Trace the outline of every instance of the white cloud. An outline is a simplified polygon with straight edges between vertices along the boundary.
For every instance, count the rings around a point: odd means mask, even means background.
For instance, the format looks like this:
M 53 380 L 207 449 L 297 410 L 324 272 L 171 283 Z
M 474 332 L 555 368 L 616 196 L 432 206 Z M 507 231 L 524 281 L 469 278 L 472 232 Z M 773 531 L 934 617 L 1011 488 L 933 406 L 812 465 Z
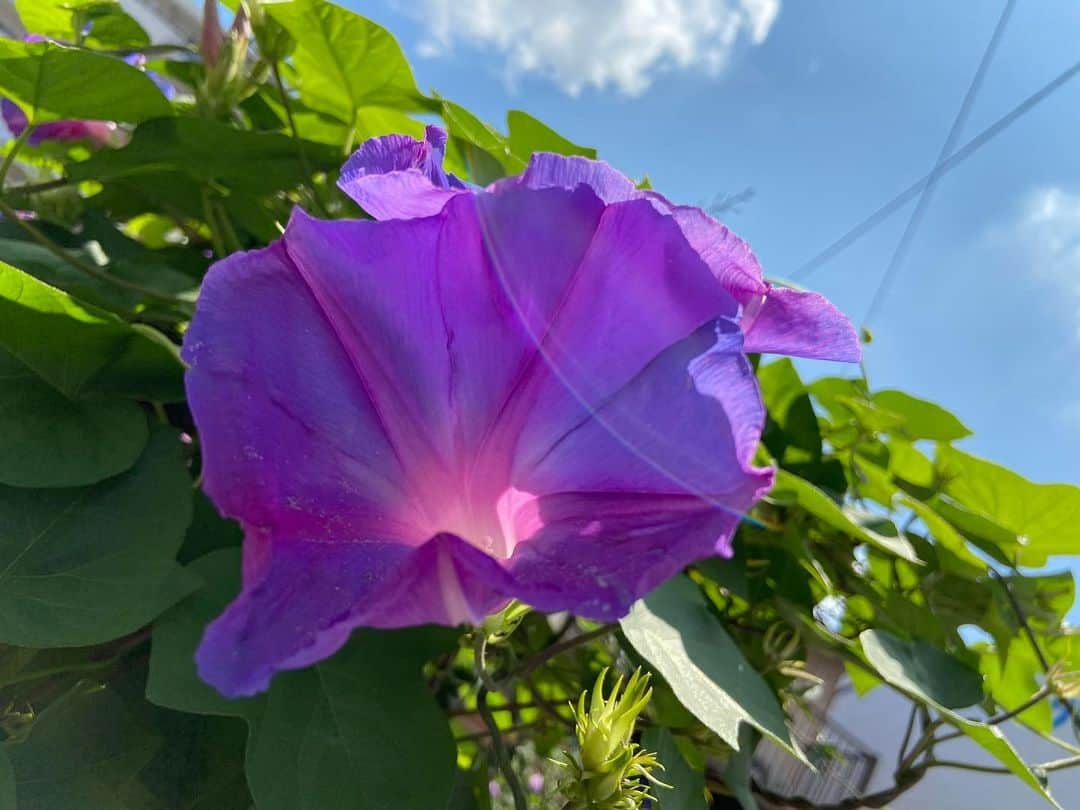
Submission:
M 1016 227 L 1017 242 L 1034 277 L 1050 284 L 1061 294 L 1069 295 L 1076 307 L 1076 312 L 1080 317 L 1080 194 L 1055 186 L 1037 188 L 1025 197 Z M 1080 336 L 1080 318 L 1078 318 L 1078 336 Z
M 1073 400 L 1065 403 L 1060 409 L 1059 414 L 1061 421 L 1068 427 L 1074 430 L 1080 431 L 1080 400 Z
M 780 9 L 780 0 L 413 0 L 408 7 L 424 24 L 428 33 L 420 44 L 420 55 L 435 56 L 449 51 L 456 42 L 491 48 L 505 55 L 508 80 L 529 72 L 549 77 L 574 96 L 587 87 L 602 89 L 611 86 L 630 96 L 646 91 L 656 73 L 673 68 L 700 69 L 713 76 L 724 68 L 738 42 L 745 40 L 757 46 L 765 40 Z

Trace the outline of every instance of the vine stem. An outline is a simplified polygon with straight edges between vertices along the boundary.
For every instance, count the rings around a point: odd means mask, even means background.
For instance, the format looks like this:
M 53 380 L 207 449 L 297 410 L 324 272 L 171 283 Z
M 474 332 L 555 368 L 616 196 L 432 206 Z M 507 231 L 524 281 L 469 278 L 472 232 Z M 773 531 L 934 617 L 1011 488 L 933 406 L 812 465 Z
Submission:
M 31 184 L 24 184 L 10 187 L 6 190 L 8 194 L 29 195 L 45 192 L 65 187 L 73 184 L 75 182 L 65 177 L 39 183 Z
M 18 212 L 5 201 L 0 198 L 0 213 L 19 227 L 33 240 L 54 255 L 85 274 L 103 282 L 127 289 L 147 297 L 175 304 L 187 304 L 184 300 L 111 275 L 73 255 L 53 241 L 31 223 L 19 217 Z
M 34 128 L 32 125 L 27 125 L 14 141 L 11 148 L 0 166 L 0 192 L 2 192 L 6 177 L 10 169 L 14 162 L 16 156 L 28 139 Z
M 23 683 L 50 678 L 58 675 L 79 674 L 107 669 L 121 661 L 135 649 L 150 638 L 150 628 L 145 628 L 130 635 L 119 645 L 113 655 L 106 659 L 65 666 L 61 666 L 20 673 L 10 678 L 0 681 L 0 689 Z
M 278 61 L 274 60 L 271 64 L 271 71 L 284 109 L 291 134 L 296 147 L 301 168 L 305 175 L 305 183 L 309 188 L 313 202 L 322 216 L 329 216 L 312 183 L 313 170 L 307 155 L 295 121 L 291 103 L 282 78 Z
M 527 810 L 527 801 L 524 789 L 514 769 L 510 755 L 488 702 L 489 686 L 492 682 L 486 668 L 486 652 L 487 640 L 482 630 L 478 629 L 475 642 L 476 667 L 479 681 L 477 696 L 477 709 L 489 733 L 499 768 L 510 789 L 514 802 L 515 810 Z
M 615 630 L 619 626 L 613 622 L 570 639 L 554 644 L 539 652 L 525 661 L 511 677 L 524 678 L 552 658 L 557 656 L 566 651 L 590 642 L 607 635 Z
M 1025 612 L 1012 590 L 1007 579 L 1000 574 L 996 569 L 991 568 L 991 574 L 999 582 L 1016 617 L 1044 673 L 1048 678 L 1052 678 L 1052 667 L 1041 647 L 1029 623 Z M 1074 736 L 1080 741 L 1080 715 L 1071 700 L 1061 700 L 1069 715 Z M 1016 573 L 1016 564 L 1012 568 Z
M 209 189 L 203 188 L 201 196 L 203 209 L 203 217 L 210 231 L 211 239 L 215 256 L 218 260 L 224 258 L 227 254 L 220 228 L 220 224 L 215 214 L 211 199 Z
M 1053 690 L 1051 685 L 1048 683 L 1043 685 L 1040 689 L 1022 703 L 1010 710 L 1002 712 L 991 717 L 984 721 L 986 725 L 998 725 L 1005 722 L 1030 709 L 1052 694 Z M 966 735 L 961 731 L 953 731 L 938 738 L 937 743 L 949 741 Z

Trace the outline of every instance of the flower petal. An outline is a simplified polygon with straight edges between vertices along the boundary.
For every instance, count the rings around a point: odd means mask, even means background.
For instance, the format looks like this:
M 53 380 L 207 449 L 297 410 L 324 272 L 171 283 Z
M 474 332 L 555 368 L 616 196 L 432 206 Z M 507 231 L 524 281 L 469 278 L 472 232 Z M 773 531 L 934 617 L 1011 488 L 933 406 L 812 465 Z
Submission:
M 412 498 L 406 491 L 404 470 L 346 351 L 315 298 L 280 242 L 265 250 L 237 254 L 214 266 L 205 278 L 196 316 L 184 340 L 183 357 L 190 367 L 186 380 L 190 406 L 198 421 L 203 448 L 203 488 L 224 513 L 241 521 L 252 535 L 356 538 L 372 534 L 388 541 L 417 535 Z M 256 542 L 246 544 L 247 566 L 254 570 L 263 553 Z
M 692 336 L 667 349 L 618 392 L 594 408 L 580 408 L 580 421 L 558 439 L 544 456 L 527 468 L 520 468 L 513 484 L 520 490 L 540 494 L 574 491 L 693 495 L 740 516 L 769 485 L 771 472 L 754 468 L 752 462 L 766 414 L 752 369 L 741 351 L 741 335 L 736 325 L 723 319 L 700 329 Z
M 305 667 L 335 653 L 357 626 L 392 628 L 434 622 L 451 625 L 467 621 L 477 623 L 508 600 L 512 579 L 498 563 L 459 538 L 442 533 L 417 548 L 382 542 L 329 543 L 316 540 L 278 539 L 261 579 L 246 584 L 241 594 L 208 628 L 195 656 L 200 676 L 229 697 L 250 696 L 266 689 L 274 672 Z
M 538 356 L 527 391 L 518 391 L 518 408 L 528 408 L 520 430 L 514 467 L 521 470 L 543 456 L 565 433 L 622 388 L 665 349 L 718 318 L 735 318 L 738 304 L 715 281 L 697 255 L 689 247 L 673 220 L 657 212 L 647 200 L 633 200 L 607 206 L 588 250 L 565 293 L 556 317 L 538 341 Z M 517 430 L 517 422 L 510 418 L 504 427 Z
M 861 349 L 856 331 L 849 319 L 824 297 L 817 293 L 774 286 L 768 293 L 756 315 L 751 315 L 744 327 L 746 334 L 744 351 L 780 354 L 811 358 L 857 363 L 861 358 Z
M 350 157 L 342 169 L 338 186 L 373 218 L 380 220 L 431 216 L 439 212 L 449 199 L 465 189 L 464 184 L 454 176 L 446 173 L 442 166 L 446 142 L 446 133 L 434 126 L 427 126 L 423 142 L 404 135 L 393 134 L 368 140 Z
M 730 539 L 740 518 L 693 497 L 620 494 L 565 493 L 538 498 L 533 506 L 535 521 L 542 527 L 526 542 L 521 544 L 511 567 L 518 584 L 517 597 L 544 611 L 566 610 L 597 621 L 610 621 L 626 614 L 633 602 L 690 563 L 718 553 L 730 555 Z
M 246 583 L 240 596 L 207 628 L 195 657 L 200 676 L 228 697 L 250 696 L 266 689 L 273 674 L 281 669 L 299 668 L 331 655 L 343 645 L 354 625 L 344 620 L 386 580 L 386 570 L 397 566 L 412 551 L 407 546 L 389 543 L 331 543 L 310 539 L 271 540 L 271 556 L 266 559 L 260 580 Z M 250 533 L 245 542 L 245 554 L 251 539 Z
M 659 195 L 650 192 L 649 198 L 663 210 L 668 210 L 678 223 L 691 246 L 695 249 L 720 283 L 742 304 L 746 304 L 750 296 L 765 294 L 770 286 L 764 281 L 762 268 L 747 243 L 738 237 L 729 229 L 698 208 L 686 206 L 675 206 Z
M 605 203 L 621 202 L 643 196 L 631 180 L 605 162 L 577 156 L 566 156 L 549 153 L 537 153 L 532 155 L 526 169 L 520 176 L 498 181 L 494 187 L 499 188 L 511 185 L 534 189 L 557 188 L 572 190 L 582 185 L 589 187 Z
M 684 566 L 711 554 L 730 554 L 730 539 L 742 515 L 772 484 L 773 470 L 754 468 L 751 462 L 764 421 L 764 410 L 752 370 L 742 353 L 738 327 L 722 319 L 664 352 L 632 381 L 569 432 L 533 468 L 519 473 L 514 483 L 516 493 L 509 518 L 517 550 L 510 566 L 519 583 L 517 597 L 543 609 L 571 611 L 603 621 L 623 615 L 631 603 Z

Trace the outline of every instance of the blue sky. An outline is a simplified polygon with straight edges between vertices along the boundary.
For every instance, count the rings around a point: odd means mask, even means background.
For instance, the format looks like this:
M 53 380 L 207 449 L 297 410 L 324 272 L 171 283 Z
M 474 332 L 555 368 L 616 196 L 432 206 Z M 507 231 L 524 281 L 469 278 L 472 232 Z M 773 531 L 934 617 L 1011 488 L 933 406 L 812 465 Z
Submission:
M 931 168 L 1003 6 L 999 1 L 879 3 L 851 0 L 812 4 L 783 0 L 685 0 L 686 19 L 644 19 L 617 12 L 625 3 L 521 2 L 354 0 L 351 6 L 394 31 L 407 51 L 422 89 L 435 89 L 501 126 L 507 108 L 524 108 L 633 176 L 649 175 L 655 187 L 680 202 L 708 204 L 718 196 L 753 188 L 754 198 L 724 220 L 752 243 L 770 276 L 785 277 L 881 204 Z M 871 324 L 877 338 L 866 355 L 873 386 L 898 387 L 939 402 L 957 413 L 976 433 L 964 446 L 1038 480 L 1080 482 L 1080 158 L 1076 145 L 1080 84 L 1077 77 L 943 180 L 882 311 Z M 1075 61 L 1080 4 L 1018 3 L 960 140 L 964 142 Z M 857 321 L 863 317 L 909 212 L 907 208 L 804 282 L 828 295 Z M 835 372 L 824 364 L 806 364 L 810 374 Z

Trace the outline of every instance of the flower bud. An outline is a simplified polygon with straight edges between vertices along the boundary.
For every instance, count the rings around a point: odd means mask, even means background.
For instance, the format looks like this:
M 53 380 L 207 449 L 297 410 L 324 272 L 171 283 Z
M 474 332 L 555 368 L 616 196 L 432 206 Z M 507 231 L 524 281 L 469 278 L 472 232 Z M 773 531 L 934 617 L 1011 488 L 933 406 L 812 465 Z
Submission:
M 650 796 L 648 782 L 658 783 L 650 771 L 661 767 L 654 754 L 642 751 L 632 738 L 637 719 L 651 697 L 648 674 L 643 675 L 638 668 L 624 684 L 622 675 L 617 679 L 608 696 L 604 696 L 604 685 L 608 670 L 604 669 L 598 677 L 587 705 L 585 692 L 581 694 L 575 712 L 579 759 L 570 758 L 571 776 L 563 786 L 572 807 L 578 810 L 633 810 L 641 807 Z
M 255 89 L 248 66 L 249 49 L 252 36 L 252 31 L 246 8 L 242 3 L 227 34 L 220 37 L 218 47 L 207 43 L 214 38 L 204 23 L 204 46 L 205 75 L 198 88 L 198 100 L 204 113 L 213 117 L 225 116 L 241 101 Z
M 487 637 L 488 643 L 495 644 L 503 642 L 511 635 L 531 609 L 526 605 L 513 599 L 503 610 L 486 617 L 481 626 L 481 632 Z
M 213 68 L 218 63 L 225 36 L 220 24 L 217 0 L 204 0 L 203 19 L 200 37 L 200 53 L 204 63 L 208 69 Z

